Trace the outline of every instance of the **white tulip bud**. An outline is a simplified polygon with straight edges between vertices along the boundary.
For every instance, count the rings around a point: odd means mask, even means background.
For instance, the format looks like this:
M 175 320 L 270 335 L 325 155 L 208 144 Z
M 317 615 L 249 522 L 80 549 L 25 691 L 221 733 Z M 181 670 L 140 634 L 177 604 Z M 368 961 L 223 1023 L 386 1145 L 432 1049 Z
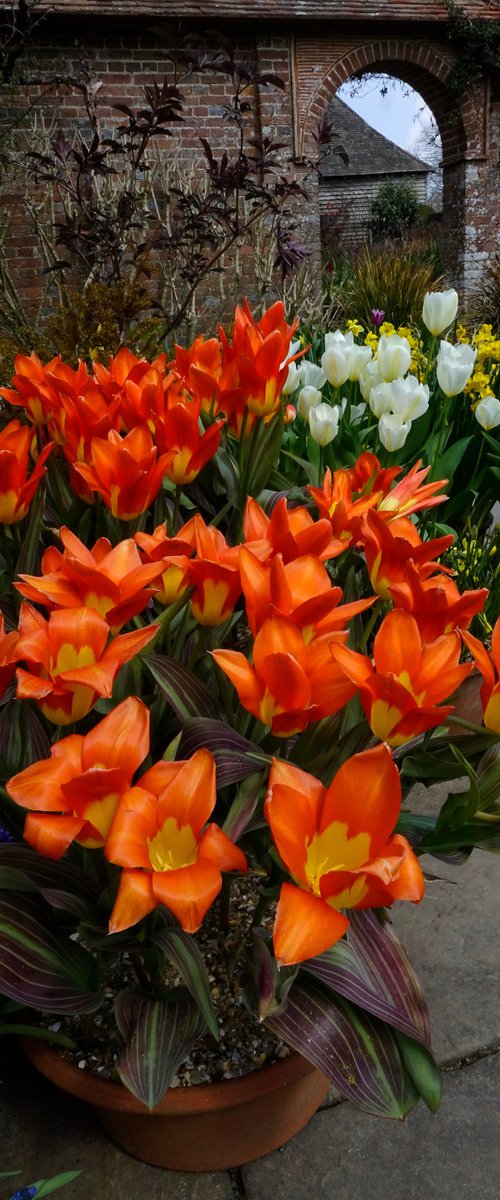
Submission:
M 411 362 L 411 350 L 408 340 L 396 334 L 392 334 L 388 336 L 383 335 L 379 340 L 376 356 L 379 362 L 382 376 L 385 381 L 389 382 L 406 374 Z
M 325 334 L 324 341 L 325 350 L 329 349 L 332 346 L 340 345 L 344 347 L 354 347 L 354 335 L 350 330 L 346 335 L 338 329 L 336 331 L 327 333 Z
M 369 403 L 369 407 L 378 420 L 384 414 L 392 411 L 392 386 L 390 383 L 382 382 L 371 389 Z
M 476 418 L 483 429 L 488 430 L 492 429 L 500 425 L 500 400 L 492 395 L 489 395 L 481 399 L 475 410 L 475 414 Z
M 466 344 L 454 345 L 445 341 L 441 341 L 440 348 L 437 358 L 436 372 L 439 385 L 446 396 L 451 397 L 457 395 L 462 392 L 472 373 L 474 364 L 477 354 L 477 350 Z
M 322 393 L 315 387 L 311 385 L 302 388 L 299 393 L 297 403 L 297 409 L 302 419 L 307 422 L 309 416 L 310 410 L 320 404 L 322 400 Z
M 298 368 L 298 374 L 301 386 L 312 386 L 320 390 L 326 382 L 326 377 L 321 367 L 317 364 L 313 363 L 306 359 L 300 361 Z
M 434 336 L 438 336 L 446 330 L 455 320 L 458 309 L 458 293 L 452 288 L 447 290 L 426 293 L 423 304 L 422 317 L 424 323 L 429 332 Z
M 401 422 L 399 416 L 391 413 L 385 413 L 380 419 L 378 429 L 380 441 L 386 450 L 393 451 L 400 449 L 404 444 L 411 428 L 411 422 Z
M 392 390 L 392 411 L 402 422 L 413 421 L 425 413 L 429 405 L 429 389 L 427 385 L 420 384 L 416 377 L 409 375 L 404 379 L 394 380 L 390 386 Z
M 309 412 L 309 423 L 311 435 L 318 444 L 323 447 L 330 443 L 337 436 L 339 425 L 339 409 L 336 405 L 332 407 L 326 403 L 322 403 L 316 407 L 311 408 Z
M 282 388 L 282 394 L 286 396 L 292 395 L 299 385 L 300 381 L 299 373 L 297 367 L 296 361 L 294 361 L 289 364 L 287 377 Z
M 353 349 L 351 345 L 343 345 L 339 342 L 329 346 L 325 351 L 321 360 L 321 366 L 325 374 L 326 378 L 332 386 L 338 387 L 345 383 L 349 377 L 351 368 L 351 362 Z
M 379 362 L 376 358 L 372 358 L 365 366 L 359 376 L 359 387 L 364 400 L 369 403 L 371 393 L 372 389 L 382 382 L 382 375 Z
M 372 351 L 369 346 L 359 345 L 354 345 L 352 352 L 349 380 L 354 382 L 359 380 L 361 374 L 372 358 Z

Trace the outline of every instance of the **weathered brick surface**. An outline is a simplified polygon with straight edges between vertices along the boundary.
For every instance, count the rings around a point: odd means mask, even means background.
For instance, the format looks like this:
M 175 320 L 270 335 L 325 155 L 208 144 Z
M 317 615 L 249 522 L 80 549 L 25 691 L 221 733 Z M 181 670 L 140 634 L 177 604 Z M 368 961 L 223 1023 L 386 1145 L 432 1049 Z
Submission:
M 303 178 L 307 171 L 305 164 L 313 149 L 313 135 L 338 87 L 352 75 L 372 70 L 394 74 L 416 89 L 433 111 L 439 126 L 443 144 L 445 213 L 444 239 L 449 278 L 471 291 L 488 256 L 498 248 L 497 214 L 500 201 L 500 184 L 497 167 L 500 144 L 500 105 L 492 101 L 487 83 L 461 99 L 459 112 L 446 84 L 455 55 L 441 23 L 445 5 L 436 3 L 353 0 L 330 0 L 327 20 L 320 31 L 312 19 L 325 5 L 317 0 L 259 0 L 261 14 L 277 18 L 273 25 L 227 24 L 224 31 L 237 42 L 242 58 L 258 54 L 261 70 L 281 75 L 286 85 L 285 92 L 263 88 L 254 96 L 256 117 L 264 133 L 286 143 L 282 156 L 285 169 Z M 51 3 L 52 15 L 39 29 L 39 43 L 32 56 L 33 73 L 42 81 L 58 74 L 77 75 L 84 60 L 100 80 L 99 102 L 109 129 L 119 118 L 112 106 L 122 102 L 140 108 L 143 87 L 169 71 L 158 28 L 143 17 L 172 12 L 176 6 L 168 0 L 111 4 L 65 0 L 65 4 Z M 190 80 L 185 124 L 176 128 L 175 139 L 181 158 L 190 163 L 200 154 L 200 136 L 208 136 L 216 152 L 233 146 L 235 132 L 223 118 L 223 107 L 230 95 L 231 84 L 226 78 L 206 75 Z M 36 240 L 20 209 L 18 192 L 9 196 L 9 251 L 12 270 L 27 299 L 38 299 L 44 284 Z M 68 129 L 86 122 L 80 94 L 69 85 L 60 87 L 57 94 L 46 94 L 40 84 L 40 104 L 48 123 L 54 117 Z M 314 182 L 304 203 L 299 234 L 319 258 L 319 206 Z M 226 0 L 212 3 L 184 0 L 183 15 L 230 12 Z M 466 6 L 470 16 L 500 16 L 500 5 L 486 0 Z M 33 88 L 31 94 L 10 98 L 20 112 L 38 90 Z M 257 10 L 252 0 L 238 4 L 238 18 Z M 285 14 L 312 18 L 307 23 L 277 21 Z M 102 17 L 102 22 L 89 22 L 90 11 Z M 128 18 L 135 16 L 143 15 L 140 25 Z M 58 18 L 63 11 L 70 21 Z
M 115 17 L 131 15 L 201 18 L 235 17 L 235 0 L 48 0 L 39 6 L 59 15 L 111 15 Z M 368 20 L 447 21 L 448 13 L 444 0 L 329 0 L 327 14 L 330 20 Z M 325 21 L 325 0 L 238 0 L 237 8 L 238 16 L 260 20 L 291 19 L 307 21 L 316 20 Z M 498 17 L 498 0 L 462 0 L 461 7 L 470 18 L 494 19 Z M 10 8 L 13 0 L 0 0 L 0 10 Z

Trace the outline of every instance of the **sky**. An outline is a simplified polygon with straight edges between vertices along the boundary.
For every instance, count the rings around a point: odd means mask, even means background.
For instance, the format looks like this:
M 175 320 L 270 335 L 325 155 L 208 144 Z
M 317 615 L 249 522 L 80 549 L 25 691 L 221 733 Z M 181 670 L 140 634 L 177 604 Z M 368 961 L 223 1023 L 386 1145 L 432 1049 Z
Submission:
M 398 80 L 392 80 L 386 95 L 381 94 L 381 83 L 368 76 L 362 82 L 361 88 L 355 95 L 351 95 L 349 81 L 338 90 L 337 96 L 362 117 L 367 123 L 401 147 L 412 152 L 425 159 L 425 154 L 417 145 L 422 131 L 432 118 L 432 114 L 419 94 Z

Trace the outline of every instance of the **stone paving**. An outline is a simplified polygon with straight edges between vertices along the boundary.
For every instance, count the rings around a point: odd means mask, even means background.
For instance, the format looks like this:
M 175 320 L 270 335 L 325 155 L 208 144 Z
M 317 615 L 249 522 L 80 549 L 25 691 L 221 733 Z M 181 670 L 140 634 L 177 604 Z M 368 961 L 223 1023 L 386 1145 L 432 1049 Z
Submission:
M 420 1104 L 402 1124 L 370 1118 L 347 1103 L 336 1103 L 316 1115 L 306 1129 L 284 1148 L 240 1170 L 199 1176 L 165 1171 L 136 1162 L 114 1147 L 101 1131 L 90 1111 L 44 1082 L 21 1058 L 15 1045 L 0 1046 L 0 1171 L 21 1167 L 23 1184 L 65 1170 L 81 1168 L 83 1173 L 59 1195 L 68 1200 L 193 1200 L 322 1200 L 456 1200 L 497 1200 L 500 1196 L 500 1140 L 497 1129 L 500 1106 L 499 904 L 500 888 L 500 858 L 475 851 L 466 866 L 453 869 L 434 860 L 424 860 L 425 869 L 442 878 L 428 882 L 426 896 L 418 911 L 409 905 L 396 906 L 395 925 L 416 966 L 430 1006 L 436 1055 L 445 1066 L 443 1103 L 438 1114 L 432 1115 Z M 9 1195 L 7 1182 L 0 1184 L 0 1197 Z

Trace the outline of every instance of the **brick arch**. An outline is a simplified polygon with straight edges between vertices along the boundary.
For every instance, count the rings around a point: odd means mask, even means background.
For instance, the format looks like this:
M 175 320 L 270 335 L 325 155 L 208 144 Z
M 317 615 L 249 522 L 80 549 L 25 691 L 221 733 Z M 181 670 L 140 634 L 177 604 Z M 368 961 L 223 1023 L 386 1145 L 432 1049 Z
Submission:
M 381 71 L 399 78 L 417 91 L 431 110 L 436 120 L 442 140 L 444 164 L 484 153 L 484 132 L 483 115 L 468 97 L 457 112 L 446 83 L 453 61 L 452 57 L 447 58 L 431 46 L 414 41 L 385 40 L 363 43 L 351 49 L 332 64 L 326 46 L 323 57 L 330 62 L 310 95 L 300 95 L 303 90 L 299 82 L 299 114 L 301 130 L 298 149 L 300 154 L 306 153 L 310 137 L 324 117 L 330 102 L 341 85 L 350 78 Z

